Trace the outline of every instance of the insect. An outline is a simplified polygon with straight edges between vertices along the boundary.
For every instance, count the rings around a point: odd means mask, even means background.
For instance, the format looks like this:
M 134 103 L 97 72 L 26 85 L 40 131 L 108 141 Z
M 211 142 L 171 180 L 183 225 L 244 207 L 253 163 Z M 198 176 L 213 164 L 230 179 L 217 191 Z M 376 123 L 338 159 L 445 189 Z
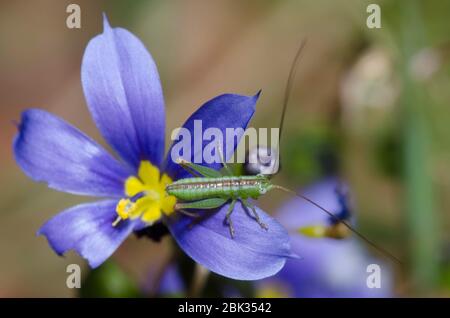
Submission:
M 287 188 L 272 183 L 270 179 L 275 173 L 270 173 L 278 169 L 278 155 L 274 164 L 270 164 L 269 174 L 263 174 L 238 176 L 233 174 L 221 155 L 222 162 L 225 174 L 216 170 L 180 159 L 177 163 L 195 177 L 180 179 L 166 186 L 166 193 L 176 197 L 175 210 L 194 217 L 199 216 L 186 210 L 207 209 L 217 209 L 226 203 L 231 202 L 225 217 L 228 225 L 231 237 L 234 237 L 234 229 L 231 217 L 236 203 L 240 201 L 245 209 L 253 214 L 255 220 L 261 228 L 268 230 L 267 226 L 262 223 L 254 205 L 248 199 L 257 199 L 273 189 L 278 189 L 305 200 L 329 215 L 334 221 L 333 235 L 338 239 L 348 235 L 342 235 L 344 228 L 354 233 L 383 254 L 399 262 L 396 257 L 378 246 L 356 230 L 341 217 L 329 211 L 310 199 Z M 297 64 L 307 41 L 302 41 L 293 61 L 286 86 L 281 117 L 279 127 L 280 131 L 278 144 L 280 145 L 282 131 L 286 112 Z
M 246 209 L 251 211 L 256 221 L 262 228 L 267 230 L 267 226 L 261 222 L 260 218 L 253 204 L 247 199 L 257 199 L 266 193 L 274 187 L 267 176 L 263 175 L 249 176 L 234 176 L 224 161 L 223 165 L 228 175 L 224 175 L 219 171 L 209 168 L 184 161 L 178 163 L 187 170 L 198 177 L 181 179 L 171 184 L 166 187 L 166 192 L 171 195 L 185 202 L 176 203 L 175 210 L 181 211 L 185 213 L 185 209 L 214 209 L 219 207 L 230 201 L 232 201 L 226 214 L 226 220 L 229 226 L 231 236 L 234 237 L 234 230 L 231 215 L 234 209 L 235 204 L 239 200 Z

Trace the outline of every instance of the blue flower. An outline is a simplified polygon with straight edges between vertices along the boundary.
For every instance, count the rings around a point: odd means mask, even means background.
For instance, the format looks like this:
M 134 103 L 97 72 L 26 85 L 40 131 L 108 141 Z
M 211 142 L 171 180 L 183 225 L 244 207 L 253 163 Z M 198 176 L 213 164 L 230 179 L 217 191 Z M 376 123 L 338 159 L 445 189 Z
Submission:
M 162 269 L 152 266 L 149 271 L 145 280 L 142 286 L 142 290 L 146 295 L 160 297 L 186 297 L 186 292 L 187 290 L 186 285 L 179 269 L 178 263 L 174 262 L 170 262 Z
M 253 280 L 273 275 L 282 268 L 290 251 L 289 235 L 281 225 L 258 208 L 261 219 L 270 228 L 267 232 L 261 229 L 238 203 L 233 214 L 236 234 L 232 239 L 223 220 L 228 207 L 228 203 L 204 221 L 192 226 L 192 219 L 177 214 L 174 210 L 175 198 L 165 194 L 166 184 L 190 175 L 168 156 L 164 160 L 165 110 L 162 88 L 156 66 L 151 56 L 138 38 L 125 29 L 111 28 L 105 16 L 103 33 L 93 38 L 89 43 L 84 54 L 81 71 L 82 85 L 90 112 L 103 137 L 118 155 L 120 160 L 110 155 L 103 147 L 74 127 L 56 116 L 42 110 L 30 109 L 23 112 L 18 134 L 14 141 L 14 152 L 17 163 L 29 177 L 36 181 L 46 182 L 50 188 L 69 193 L 104 198 L 100 201 L 77 205 L 58 214 L 42 226 L 38 233 L 46 236 L 53 250 L 61 255 L 70 250 L 75 250 L 95 268 L 104 262 L 132 232 L 159 222 L 164 222 L 181 248 L 192 258 L 212 271 L 234 279 Z M 203 128 L 216 127 L 224 133 L 226 128 L 245 128 L 252 117 L 259 94 L 252 96 L 223 94 L 205 103 L 185 122 L 184 127 L 192 132 L 194 120 L 202 120 Z M 229 158 L 235 149 L 226 149 L 225 156 Z M 205 164 L 215 169 L 220 168 L 220 164 Z
M 258 284 L 260 296 L 319 297 L 392 297 L 392 275 L 390 269 L 384 262 L 369 255 L 356 238 L 352 237 L 341 239 L 308 237 L 298 232 L 310 232 L 309 229 L 329 229 L 336 224 L 335 220 L 312 205 L 301 199 L 293 199 L 282 206 L 277 216 L 280 221 L 291 232 L 292 251 L 300 256 L 302 260 L 288 260 L 283 269 L 276 275 Z M 351 212 L 345 192 L 339 191 L 344 186 L 335 178 L 330 177 L 307 188 L 301 192 L 339 217 L 351 221 Z M 381 288 L 368 288 L 367 283 L 368 274 L 367 267 L 371 264 L 376 264 L 380 266 L 381 272 Z
M 186 289 L 182 278 L 176 264 L 170 264 L 165 270 L 159 282 L 158 291 L 158 295 L 165 296 L 171 296 L 184 295 Z

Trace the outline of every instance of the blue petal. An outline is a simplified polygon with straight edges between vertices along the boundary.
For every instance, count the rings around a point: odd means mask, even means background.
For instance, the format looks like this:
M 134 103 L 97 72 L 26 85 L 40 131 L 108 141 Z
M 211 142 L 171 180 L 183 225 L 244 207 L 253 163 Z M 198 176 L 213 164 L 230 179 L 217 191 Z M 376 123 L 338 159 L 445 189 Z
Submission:
M 257 211 L 261 219 L 268 227 L 267 231 L 261 228 L 256 222 L 242 207 L 241 203 L 237 203 L 232 215 L 232 219 L 236 235 L 231 239 L 228 226 L 224 223 L 225 215 L 230 204 L 226 204 L 217 211 L 217 213 L 197 224 L 191 226 L 195 219 L 184 217 L 177 221 L 169 220 L 169 229 L 179 245 L 191 258 L 215 273 L 237 280 L 255 280 L 264 278 L 275 274 L 283 267 L 287 258 L 291 256 L 289 237 L 285 229 L 276 221 L 257 207 Z
M 105 16 L 104 21 L 104 32 L 91 40 L 86 48 L 82 63 L 82 84 L 89 108 L 97 126 L 108 143 L 119 153 L 121 157 L 135 168 L 139 166 L 140 160 L 148 160 L 158 167 L 162 161 L 164 149 L 165 115 L 163 95 L 157 68 L 151 56 L 139 39 L 128 31 L 120 28 L 111 28 Z
M 42 181 L 48 183 L 48 186 L 54 189 L 75 194 L 99 196 L 120 197 L 124 193 L 123 182 L 131 174 L 125 166 L 116 160 L 94 141 L 77 129 L 56 116 L 42 110 L 32 109 L 23 112 L 18 134 L 14 141 L 14 150 L 16 161 L 26 174 L 35 181 Z
M 221 169 L 221 163 L 209 164 L 203 161 L 199 162 L 194 160 L 195 153 L 194 140 L 194 120 L 202 120 L 202 134 L 208 128 L 216 128 L 221 130 L 224 137 L 226 136 L 225 129 L 230 128 L 234 129 L 241 128 L 245 130 L 255 111 L 255 106 L 259 96 L 259 93 L 254 96 L 246 96 L 231 94 L 226 94 L 218 96 L 202 105 L 185 123 L 183 127 L 189 130 L 192 138 L 191 143 L 191 158 L 183 157 L 183 159 L 216 169 Z M 172 145 L 167 155 L 166 162 L 166 171 L 174 180 L 187 177 L 190 175 L 175 162 L 179 158 L 171 158 Z M 223 145 L 225 149 L 224 155 L 227 160 L 233 155 L 236 147 L 228 149 L 224 141 Z M 204 140 L 200 151 L 202 151 L 207 144 L 211 142 Z M 234 145 L 237 145 L 242 135 L 239 135 Z M 176 143 L 178 138 L 174 139 Z
M 270 279 L 286 287 L 292 292 L 292 296 L 305 298 L 318 297 L 334 298 L 339 297 L 392 297 L 392 273 L 390 267 L 381 260 L 370 256 L 354 238 L 344 240 L 318 239 L 314 240 L 298 236 L 292 238 L 293 251 L 298 252 L 302 257 L 302 261 L 288 260 L 281 271 Z M 370 264 L 376 264 L 380 266 L 382 279 L 381 288 L 368 288 L 367 283 L 368 274 L 367 269 Z
M 159 286 L 158 294 L 164 296 L 181 295 L 186 292 L 186 288 L 181 275 L 176 264 L 170 264 L 165 270 L 161 278 Z
M 112 224 L 116 217 L 115 208 L 118 201 L 112 200 L 82 204 L 68 209 L 58 214 L 44 224 L 38 232 L 38 235 L 45 235 L 50 245 L 57 254 L 61 255 L 70 250 L 74 250 L 84 258 L 88 260 L 90 267 L 95 268 L 102 264 L 105 260 L 111 256 L 118 247 L 127 237 L 133 230 L 134 223 L 129 221 L 123 221 L 113 228 Z

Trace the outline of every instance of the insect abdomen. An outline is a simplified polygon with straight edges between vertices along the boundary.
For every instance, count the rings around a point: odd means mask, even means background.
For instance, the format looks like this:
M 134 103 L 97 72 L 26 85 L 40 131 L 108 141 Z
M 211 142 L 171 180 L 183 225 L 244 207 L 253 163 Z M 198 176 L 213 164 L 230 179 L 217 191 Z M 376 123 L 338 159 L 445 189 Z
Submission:
M 253 176 L 238 176 L 234 177 L 210 178 L 191 178 L 181 179 L 167 186 L 166 190 L 168 194 L 176 197 L 181 200 L 190 201 L 200 200 L 210 198 L 217 198 L 234 199 L 241 198 L 245 199 L 250 197 L 255 199 L 261 195 L 261 186 L 259 180 Z

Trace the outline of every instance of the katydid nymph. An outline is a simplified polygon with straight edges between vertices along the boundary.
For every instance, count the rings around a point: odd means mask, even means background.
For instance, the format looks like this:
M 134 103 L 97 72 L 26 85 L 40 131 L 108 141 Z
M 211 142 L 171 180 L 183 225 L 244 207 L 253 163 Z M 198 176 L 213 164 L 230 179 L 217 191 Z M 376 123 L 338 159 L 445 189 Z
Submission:
M 310 199 L 304 196 L 286 188 L 272 183 L 270 179 L 274 174 L 241 175 L 239 176 L 233 174 L 219 150 L 221 157 L 223 168 L 223 172 L 204 166 L 179 159 L 178 163 L 194 177 L 180 179 L 166 186 L 166 193 L 176 198 L 175 211 L 190 216 L 195 217 L 199 216 L 186 210 L 211 210 L 216 209 L 231 201 L 231 203 L 225 217 L 232 239 L 235 233 L 232 221 L 232 214 L 236 203 L 240 201 L 242 205 L 254 218 L 257 224 L 264 230 L 268 229 L 266 225 L 262 222 L 254 206 L 250 200 L 255 200 L 269 191 L 273 189 L 278 189 L 303 199 L 315 206 L 327 214 L 336 221 L 335 225 L 348 230 L 354 233 L 380 252 L 389 257 L 398 261 L 398 259 L 388 252 L 379 247 L 356 230 L 348 223 Z M 280 144 L 282 131 L 289 98 L 295 76 L 296 68 L 306 42 L 302 41 L 293 61 L 290 71 L 285 90 L 281 117 L 279 127 L 280 130 L 278 146 Z M 274 166 L 275 170 L 278 166 L 278 155 Z

